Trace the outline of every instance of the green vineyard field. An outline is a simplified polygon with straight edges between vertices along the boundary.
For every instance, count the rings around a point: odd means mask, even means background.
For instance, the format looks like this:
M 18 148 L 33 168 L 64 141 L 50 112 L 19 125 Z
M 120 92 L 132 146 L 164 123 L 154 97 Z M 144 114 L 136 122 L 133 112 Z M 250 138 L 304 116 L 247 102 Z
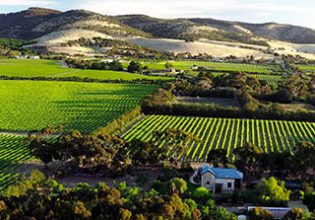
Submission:
M 25 137 L 21 136 L 9 135 L 0 135 L 0 192 L 4 188 L 13 183 L 17 179 L 19 175 L 16 170 L 21 162 L 25 161 L 31 158 L 30 153 L 27 147 L 27 143 Z
M 76 129 L 82 132 L 90 132 L 105 125 L 123 114 L 139 105 L 142 99 L 147 95 L 155 91 L 156 86 L 150 85 L 122 84 L 92 83 L 40 81 L 10 81 L 0 81 L 0 92 L 1 96 L 0 103 L 0 130 L 16 130 L 27 131 L 36 129 L 40 129 L 47 126 L 64 126 L 64 130 Z
M 26 60 L 4 59 L 0 59 L 0 76 L 19 77 L 25 77 L 29 78 L 34 77 L 51 77 L 55 78 L 74 77 L 87 78 L 101 80 L 123 80 L 127 81 L 140 80 L 170 80 L 171 78 L 167 77 L 149 76 L 138 74 L 132 74 L 125 72 L 114 71 L 106 70 L 85 70 L 70 68 L 64 68 L 59 65 L 56 61 L 50 60 Z
M 268 74 L 272 74 L 283 71 L 280 67 L 279 65 L 262 65 L 254 64 L 232 63 L 211 62 L 201 61 L 176 61 L 174 62 L 169 62 L 174 66 L 172 67 L 176 69 L 187 70 L 192 70 L 192 67 L 195 65 L 200 67 L 204 67 L 218 71 L 233 71 L 248 72 L 255 73 Z M 166 61 L 153 61 L 145 62 L 141 62 L 143 65 L 148 66 L 149 69 L 162 70 L 164 70 Z M 124 63 L 124 66 L 127 67 L 128 63 Z
M 267 82 L 267 84 L 276 88 L 277 88 L 278 84 L 281 80 L 281 76 L 276 75 L 272 75 L 256 74 L 251 75 L 259 80 L 263 80 Z
M 282 121 L 264 120 L 238 119 L 216 118 L 185 117 L 155 115 L 151 116 L 146 116 L 124 132 L 123 131 L 122 137 L 127 140 L 140 139 L 144 141 L 148 141 L 152 140 L 154 130 L 162 131 L 169 128 L 184 130 L 198 136 L 201 140 L 200 142 L 188 143 L 185 152 L 183 152 L 181 159 L 185 161 L 193 161 L 204 162 L 210 150 L 224 148 L 230 154 L 235 147 L 243 146 L 246 142 L 250 142 L 262 147 L 267 152 L 279 152 L 288 151 L 292 152 L 292 148 L 300 141 L 310 141 L 315 143 L 315 123 Z

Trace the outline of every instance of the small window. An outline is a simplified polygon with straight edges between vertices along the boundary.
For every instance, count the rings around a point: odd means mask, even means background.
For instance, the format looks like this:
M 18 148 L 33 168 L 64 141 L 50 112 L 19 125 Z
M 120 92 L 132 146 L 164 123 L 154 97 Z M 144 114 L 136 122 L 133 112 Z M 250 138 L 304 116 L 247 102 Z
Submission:
M 209 185 L 210 185 L 210 181 L 207 181 L 206 184 Z
M 227 183 L 228 188 L 232 188 L 232 183 L 230 182 Z

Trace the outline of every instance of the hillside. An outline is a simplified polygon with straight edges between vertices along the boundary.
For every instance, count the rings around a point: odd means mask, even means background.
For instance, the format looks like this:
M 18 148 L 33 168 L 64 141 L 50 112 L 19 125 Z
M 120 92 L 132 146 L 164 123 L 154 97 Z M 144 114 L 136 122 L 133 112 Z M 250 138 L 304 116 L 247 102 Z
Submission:
M 232 55 L 239 57 L 244 57 L 253 55 L 259 57 L 265 57 L 269 55 L 264 52 L 270 47 L 275 52 L 282 54 L 297 54 L 306 57 L 313 58 L 314 45 L 315 43 L 315 31 L 307 28 L 289 25 L 283 25 L 274 23 L 258 24 L 254 24 L 207 19 L 194 18 L 186 19 L 162 19 L 141 15 L 107 16 L 92 12 L 83 10 L 74 10 L 63 12 L 49 9 L 37 8 L 29 8 L 29 9 L 18 13 L 0 14 L 0 38 L 13 38 L 36 41 L 36 43 L 28 47 L 36 48 L 41 51 L 46 51 L 59 52 L 71 54 L 80 54 L 93 56 L 106 53 L 110 49 L 100 45 L 68 45 L 69 41 L 74 41 L 84 38 L 92 40 L 96 38 L 99 39 L 111 39 L 121 41 L 127 41 L 142 47 L 160 51 L 167 51 L 177 53 L 182 53 L 189 52 L 193 54 L 206 53 L 221 57 Z M 303 44 L 308 43 L 308 45 L 300 45 Z
M 286 41 L 294 43 L 306 43 L 310 44 L 315 43 L 315 30 L 308 28 L 297 26 L 273 23 L 255 24 L 227 21 L 212 19 L 190 18 L 192 19 L 162 19 L 154 18 L 142 15 L 125 15 L 116 17 L 123 23 L 133 27 L 150 33 L 157 37 L 162 37 L 180 39 L 185 39 L 185 36 L 189 36 L 196 39 L 202 38 L 206 38 L 210 40 L 218 40 L 235 41 L 245 43 L 253 43 L 262 45 L 264 41 L 271 39 L 273 40 Z
M 257 37 L 250 33 L 242 32 L 231 30 L 223 29 L 218 26 L 218 27 L 195 22 L 193 20 L 185 19 L 162 19 L 154 18 L 143 15 L 127 15 L 123 16 L 119 16 L 117 17 L 122 23 L 151 34 L 156 37 L 163 38 L 181 39 L 188 41 L 194 41 L 203 38 L 210 40 L 215 40 L 246 43 L 251 43 L 259 45 L 267 46 L 268 44 L 262 39 L 257 38 Z
M 67 31 L 75 29 L 94 31 L 103 34 L 115 36 L 147 36 L 149 35 L 125 25 L 120 24 L 117 20 L 110 17 L 87 11 L 83 10 L 74 10 L 63 12 L 48 9 L 36 8 L 28 8 L 30 9 L 18 13 L 0 14 L 0 20 L 5 21 L 0 23 L 0 36 L 3 37 L 25 39 L 31 39 L 38 38 L 51 33 L 59 31 Z
M 189 20 L 198 24 L 204 25 L 210 27 L 217 28 L 221 30 L 237 32 L 238 33 L 245 33 L 254 35 L 259 36 L 270 39 L 302 44 L 315 44 L 315 30 L 309 28 L 298 26 L 282 24 L 274 23 L 253 24 L 249 23 L 237 22 L 224 21 L 212 19 L 189 19 Z

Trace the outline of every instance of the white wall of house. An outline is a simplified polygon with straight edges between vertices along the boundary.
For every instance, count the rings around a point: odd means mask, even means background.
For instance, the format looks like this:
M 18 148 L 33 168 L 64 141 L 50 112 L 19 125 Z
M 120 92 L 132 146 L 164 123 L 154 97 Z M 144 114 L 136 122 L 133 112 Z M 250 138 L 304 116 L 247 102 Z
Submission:
M 212 173 L 208 172 L 204 173 L 201 177 L 201 186 L 213 191 L 214 193 L 215 189 L 215 184 L 216 182 L 215 177 Z
M 235 180 L 233 179 L 216 179 L 216 184 L 222 184 L 222 192 L 233 192 L 235 188 Z
M 201 177 L 201 186 L 206 188 L 214 192 L 215 193 L 217 184 L 222 184 L 222 192 L 233 192 L 235 188 L 235 180 L 233 179 L 216 179 L 215 177 L 212 173 L 208 172 L 205 172 Z

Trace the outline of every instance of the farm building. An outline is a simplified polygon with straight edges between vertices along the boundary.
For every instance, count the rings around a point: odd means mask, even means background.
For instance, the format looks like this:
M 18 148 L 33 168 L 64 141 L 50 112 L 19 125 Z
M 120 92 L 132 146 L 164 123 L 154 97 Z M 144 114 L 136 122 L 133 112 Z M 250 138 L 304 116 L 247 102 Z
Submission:
M 191 182 L 194 184 L 199 185 L 213 191 L 213 193 L 230 193 L 234 191 L 236 189 L 240 189 L 243 177 L 243 174 L 235 169 L 229 168 L 215 168 L 208 165 L 203 165 L 197 169 L 191 178 Z

